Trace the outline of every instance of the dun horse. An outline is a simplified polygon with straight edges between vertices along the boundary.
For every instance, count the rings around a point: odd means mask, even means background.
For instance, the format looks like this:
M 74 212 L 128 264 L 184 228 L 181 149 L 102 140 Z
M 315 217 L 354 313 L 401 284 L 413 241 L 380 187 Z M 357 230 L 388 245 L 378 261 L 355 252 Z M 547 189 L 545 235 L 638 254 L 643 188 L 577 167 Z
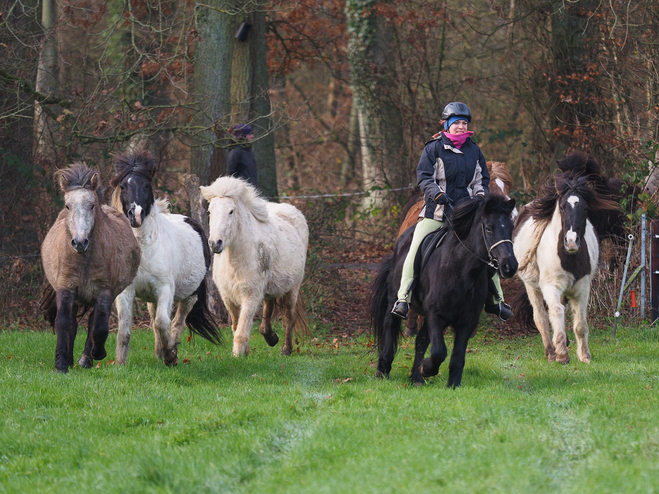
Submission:
M 542 336 L 547 360 L 567 364 L 569 359 L 565 326 L 565 309 L 562 300 L 567 297 L 572 308 L 574 333 L 577 341 L 577 355 L 580 360 L 587 363 L 591 360 L 588 339 L 587 309 L 591 282 L 597 268 L 599 253 L 598 238 L 589 216 L 603 210 L 616 211 L 618 204 L 606 198 L 601 197 L 586 177 L 572 177 L 569 173 L 552 178 L 544 187 L 542 195 L 523 209 L 517 221 L 514 233 L 514 250 L 519 263 L 519 277 L 523 280 L 530 303 L 532 307 L 533 319 Z M 526 309 L 523 305 L 518 307 L 522 317 Z M 553 329 L 553 341 L 549 329 Z
M 411 380 L 416 385 L 424 384 L 424 378 L 436 375 L 447 354 L 444 333 L 448 326 L 452 326 L 455 334 L 454 345 L 449 367 L 448 387 L 455 387 L 461 384 L 468 341 L 474 333 L 486 298 L 491 270 L 498 269 L 501 276 L 508 278 L 515 274 L 517 267 L 511 240 L 513 225 L 511 215 L 516 201 L 492 193 L 487 200 L 479 198 L 465 200 L 458 204 L 451 214 L 446 235 L 438 246 L 430 253 L 425 266 L 418 275 L 411 302 L 411 308 L 426 318 L 416 338 Z M 403 264 L 412 236 L 411 228 L 398 239 L 393 256 L 385 260 L 373 283 L 371 303 L 371 320 L 379 352 L 377 375 L 384 378 L 389 375 L 397 347 L 401 321 L 390 313 L 390 309 L 395 302 Z M 429 343 L 431 347 L 429 358 L 424 358 Z
M 78 362 L 81 367 L 91 368 L 94 360 L 100 360 L 106 357 L 105 343 L 109 332 L 108 323 L 112 302 L 133 279 L 137 271 L 140 258 L 140 250 L 125 217 L 109 206 L 101 205 L 98 174 L 80 162 L 56 173 L 60 188 L 64 191 L 65 206 L 44 240 L 41 251 L 43 265 L 48 284 L 45 291 L 42 306 L 57 335 L 56 359 L 56 369 L 65 373 L 73 364 L 73 352 L 78 323 L 78 309 L 92 308 L 89 318 L 87 340 L 81 357 Z
M 201 187 L 202 196 L 209 201 L 210 227 L 209 240 L 210 246 L 215 255 L 213 266 L 213 278 L 219 289 L 222 298 L 231 315 L 234 335 L 233 354 L 241 357 L 249 352 L 249 341 L 254 315 L 264 300 L 261 332 L 269 346 L 275 346 L 279 339 L 270 326 L 276 299 L 280 301 L 283 307 L 286 324 L 282 355 L 290 355 L 292 348 L 292 332 L 294 328 L 307 332 L 308 328 L 304 320 L 299 290 L 304 276 L 308 238 L 308 228 L 304 215 L 292 205 L 267 202 L 259 196 L 256 190 L 244 181 L 231 177 L 219 177 L 211 186 Z
M 155 164 L 153 159 L 146 151 L 117 157 L 115 163 L 116 175 L 111 182 L 114 187 L 113 205 L 127 216 L 134 235 L 141 248 L 141 260 L 138 272 L 134 280 L 116 299 L 119 325 L 117 340 L 117 363 L 122 364 L 126 362 L 131 333 L 133 301 L 135 297 L 145 301 L 151 316 L 155 339 L 155 354 L 167 365 L 176 365 L 178 361 L 177 354 L 180 336 L 186 324 L 195 333 L 216 344 L 221 342 L 220 330 L 214 322 L 207 305 L 206 274 L 210 264 L 210 252 L 206 236 L 199 224 L 190 218 L 177 214 L 170 214 L 168 202 L 154 199 L 152 180 L 155 173 Z M 172 321 L 171 315 L 175 304 L 177 313 Z

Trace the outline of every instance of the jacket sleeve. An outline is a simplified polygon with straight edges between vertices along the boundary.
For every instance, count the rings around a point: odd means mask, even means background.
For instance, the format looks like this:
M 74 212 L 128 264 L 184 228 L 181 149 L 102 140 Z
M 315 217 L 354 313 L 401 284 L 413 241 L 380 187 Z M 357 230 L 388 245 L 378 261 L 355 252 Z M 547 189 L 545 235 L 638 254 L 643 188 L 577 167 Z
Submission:
M 479 150 L 479 156 L 476 164 L 474 176 L 469 186 L 472 192 L 471 197 L 479 196 L 486 197 L 489 195 L 489 188 L 490 178 L 487 166 L 483 153 Z
M 229 153 L 229 157 L 227 169 L 227 174 L 230 176 L 234 175 L 238 170 L 240 162 L 240 150 L 236 148 Z
M 435 198 L 445 191 L 440 189 L 435 180 L 435 166 L 438 156 L 435 156 L 436 142 L 434 142 L 425 146 L 425 147 L 417 167 L 417 178 L 419 187 L 423 190 L 425 199 L 430 199 L 435 200 Z

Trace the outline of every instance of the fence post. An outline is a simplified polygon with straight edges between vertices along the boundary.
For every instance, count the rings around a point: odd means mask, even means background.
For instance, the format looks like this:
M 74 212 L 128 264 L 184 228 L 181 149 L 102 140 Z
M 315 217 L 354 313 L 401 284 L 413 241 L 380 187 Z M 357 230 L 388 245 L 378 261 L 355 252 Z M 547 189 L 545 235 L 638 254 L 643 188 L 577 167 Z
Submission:
M 646 295 L 646 279 L 645 275 L 647 267 L 646 262 L 646 214 L 642 214 L 641 221 L 641 264 L 643 267 L 641 274 L 640 285 L 641 283 L 640 294 L 641 298 L 640 309 L 640 318 L 644 319 L 646 315 L 645 311 Z

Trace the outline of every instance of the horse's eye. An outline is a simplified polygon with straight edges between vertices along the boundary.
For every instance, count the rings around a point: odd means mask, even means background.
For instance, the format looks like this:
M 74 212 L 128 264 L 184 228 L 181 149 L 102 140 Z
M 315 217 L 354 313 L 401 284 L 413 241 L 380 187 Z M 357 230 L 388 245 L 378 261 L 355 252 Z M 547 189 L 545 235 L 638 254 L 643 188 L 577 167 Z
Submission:
M 233 208 L 231 211 L 230 209 L 229 215 L 232 215 L 234 212 Z
M 95 204 L 92 204 L 90 210 L 94 210 Z
M 492 234 L 493 233 L 493 229 L 491 228 L 486 228 L 486 232 L 489 234 Z
M 68 211 L 70 208 L 68 204 L 66 204 L 65 207 Z

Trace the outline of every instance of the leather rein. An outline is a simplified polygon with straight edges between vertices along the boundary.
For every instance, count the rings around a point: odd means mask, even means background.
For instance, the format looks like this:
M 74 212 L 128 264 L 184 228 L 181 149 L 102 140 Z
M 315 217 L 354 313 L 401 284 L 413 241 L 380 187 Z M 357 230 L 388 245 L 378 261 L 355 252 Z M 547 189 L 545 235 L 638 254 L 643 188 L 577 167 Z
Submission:
M 496 247 L 504 243 L 508 243 L 513 244 L 512 240 L 508 239 L 504 239 L 494 243 L 494 244 L 489 247 L 487 246 L 487 242 L 485 236 L 484 227 L 481 223 L 481 227 L 483 242 L 488 254 L 488 260 L 482 259 L 468 248 L 462 241 L 454 230 L 453 231 L 456 237 L 462 246 L 473 256 L 477 259 L 485 263 L 490 267 L 496 270 L 500 269 L 499 268 L 499 264 L 497 259 L 492 254 L 492 250 Z

